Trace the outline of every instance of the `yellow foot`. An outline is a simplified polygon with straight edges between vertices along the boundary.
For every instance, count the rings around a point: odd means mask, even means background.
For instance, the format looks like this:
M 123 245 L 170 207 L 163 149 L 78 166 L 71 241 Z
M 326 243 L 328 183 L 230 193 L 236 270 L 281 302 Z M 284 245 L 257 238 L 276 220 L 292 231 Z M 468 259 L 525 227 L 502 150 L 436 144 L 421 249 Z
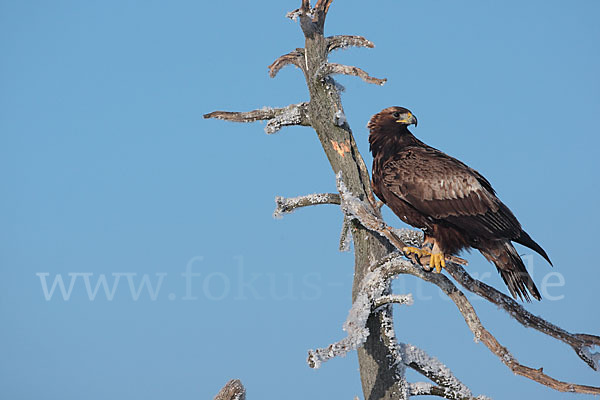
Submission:
M 431 255 L 430 264 L 430 268 L 435 268 L 435 269 L 437 273 L 441 273 L 442 269 L 446 267 L 445 260 L 445 255 L 442 253 L 434 253 Z
M 415 247 L 410 247 L 406 246 L 408 247 L 403 247 L 402 251 L 405 253 L 410 254 L 415 254 L 420 257 L 426 256 L 430 256 L 431 252 L 427 249 L 423 249 Z
M 429 249 L 425 248 L 420 249 L 415 247 L 405 247 L 401 250 L 405 253 L 410 254 L 415 254 L 419 257 L 429 256 L 430 258 L 429 264 L 430 270 L 435 269 L 436 273 L 440 273 L 442 269 L 446 267 L 445 260 L 445 255 L 442 253 L 432 253 Z

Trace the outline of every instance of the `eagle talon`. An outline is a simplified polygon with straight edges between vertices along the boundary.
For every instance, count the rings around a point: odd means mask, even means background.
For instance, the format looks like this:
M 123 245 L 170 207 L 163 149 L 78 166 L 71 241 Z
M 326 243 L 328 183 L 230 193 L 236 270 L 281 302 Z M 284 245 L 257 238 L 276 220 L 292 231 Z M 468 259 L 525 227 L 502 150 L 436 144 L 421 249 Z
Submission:
M 419 249 L 421 248 L 407 246 L 402 248 L 402 251 L 407 254 L 414 254 L 418 256 L 419 257 L 428 256 L 432 254 L 426 249 Z
M 423 269 L 427 272 L 431 272 L 434 270 L 430 265 L 429 260 L 432 258 L 429 256 L 424 259 L 422 264 L 421 265 Z
M 446 267 L 445 260 L 445 254 L 437 252 L 433 252 L 426 248 L 420 248 L 412 247 L 406 246 L 408 247 L 403 247 L 402 251 L 407 254 L 414 254 L 419 257 L 430 256 L 429 268 L 424 268 L 428 271 L 431 271 L 435 269 L 436 273 L 441 273 L 442 269 Z
M 431 255 L 430 266 L 431 269 L 435 268 L 435 269 L 437 273 L 441 273 L 442 269 L 446 267 L 445 260 L 445 255 L 442 253 L 434 253 Z

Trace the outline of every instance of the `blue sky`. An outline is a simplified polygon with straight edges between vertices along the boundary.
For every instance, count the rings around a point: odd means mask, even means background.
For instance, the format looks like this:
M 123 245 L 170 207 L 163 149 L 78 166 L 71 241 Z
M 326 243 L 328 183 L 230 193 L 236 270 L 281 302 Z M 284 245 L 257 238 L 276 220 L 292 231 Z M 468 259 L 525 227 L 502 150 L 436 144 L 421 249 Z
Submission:
M 202 114 L 216 109 L 245 110 L 308 100 L 302 74 L 291 66 L 269 79 L 266 68 L 276 57 L 304 44 L 298 24 L 284 18 L 300 1 L 227 2 L 167 1 L 0 1 L 0 171 L 3 188 L 0 206 L 0 397 L 8 399 L 210 399 L 229 378 L 241 378 L 251 399 L 353 398 L 361 393 L 355 353 L 311 371 L 304 362 L 308 349 L 327 345 L 343 336 L 341 327 L 349 309 L 353 266 L 352 254 L 336 251 L 342 216 L 335 206 L 312 207 L 275 221 L 271 216 L 276 195 L 290 196 L 335 190 L 334 176 L 312 129 L 295 127 L 267 137 L 262 123 L 239 124 L 202 120 Z M 547 251 L 555 264 L 553 269 L 527 249 L 521 248 L 545 299 L 527 308 L 570 331 L 600 334 L 600 316 L 595 306 L 600 275 L 594 257 L 597 244 L 599 177 L 597 117 L 600 113 L 600 30 L 598 1 L 381 1 L 375 3 L 334 1 L 325 33 L 364 35 L 376 44 L 375 49 L 352 49 L 332 54 L 333 61 L 360 66 L 375 76 L 389 78 L 385 87 L 368 85 L 356 78 L 338 77 L 346 89 L 341 100 L 364 158 L 370 163 L 365 125 L 371 115 L 390 105 L 407 106 L 420 120 L 415 135 L 483 172 L 529 232 Z M 395 309 L 398 339 L 420 346 L 447 364 L 474 392 L 498 399 L 520 397 L 559 399 L 565 396 L 513 375 L 481 344 L 476 344 L 455 307 L 424 283 L 405 277 L 395 284 L 396 291 L 414 293 L 415 305 Z M 473 300 L 484 323 L 520 361 L 560 379 L 597 385 L 600 380 L 567 346 L 518 325 L 493 306 Z M 472 252 L 469 271 L 506 292 L 493 266 Z M 59 276 L 64 281 L 65 296 L 51 285 Z M 108 291 L 93 291 L 104 276 Z M 400 221 L 386 211 L 387 222 L 400 227 Z M 426 380 L 410 373 L 410 380 Z

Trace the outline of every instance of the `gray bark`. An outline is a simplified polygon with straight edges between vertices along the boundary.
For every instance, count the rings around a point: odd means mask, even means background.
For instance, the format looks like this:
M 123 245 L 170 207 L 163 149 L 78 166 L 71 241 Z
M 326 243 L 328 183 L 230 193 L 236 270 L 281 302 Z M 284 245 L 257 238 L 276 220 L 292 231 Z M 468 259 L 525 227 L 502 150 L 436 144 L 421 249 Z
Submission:
M 324 14 L 321 20 L 313 21 L 307 14 L 300 14 L 300 21 L 305 37 L 305 59 L 306 63 L 304 72 L 310 95 L 308 114 L 312 126 L 316 132 L 334 173 L 342 173 L 343 181 L 353 195 L 361 199 L 367 199 L 372 191 L 369 177 L 364 161 L 359 153 L 352 133 L 347 123 L 341 126 L 335 124 L 335 113 L 343 110 L 340 97 L 333 79 L 328 76 L 320 80 L 322 68 L 328 64 L 328 52 L 327 39 L 323 36 Z M 367 326 L 370 332 L 367 342 L 358 351 L 362 388 L 366 400 L 389 400 L 402 398 L 405 389 L 400 386 L 404 380 L 397 380 L 393 356 L 389 350 L 389 338 L 382 324 L 386 320 L 392 320 L 391 307 L 386 307 L 370 316 Z M 370 266 L 387 254 L 391 249 L 385 240 L 379 235 L 369 231 L 360 225 L 355 223 L 352 228 L 355 256 L 355 270 L 352 295 L 352 302 L 356 298 L 360 285 Z M 350 151 L 340 154 L 331 143 L 349 143 Z

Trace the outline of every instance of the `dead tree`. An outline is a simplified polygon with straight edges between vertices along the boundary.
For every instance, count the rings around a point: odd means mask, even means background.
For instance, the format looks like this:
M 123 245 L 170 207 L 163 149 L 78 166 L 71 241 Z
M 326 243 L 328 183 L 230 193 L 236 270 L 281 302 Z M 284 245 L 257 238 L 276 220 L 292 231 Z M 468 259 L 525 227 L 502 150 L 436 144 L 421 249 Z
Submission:
M 345 216 L 340 247 L 345 247 L 351 238 L 354 244 L 355 270 L 352 294 L 353 304 L 344 327 L 347 337 L 324 348 L 309 351 L 308 366 L 315 368 L 328 359 L 357 349 L 364 397 L 369 400 L 390 399 L 404 399 L 418 395 L 433 395 L 449 399 L 476 399 L 469 389 L 447 367 L 421 349 L 399 342 L 394 331 L 391 304 L 412 304 L 411 295 L 399 295 L 391 293 L 391 281 L 400 274 L 410 274 L 438 286 L 455 304 L 476 339 L 484 344 L 513 372 L 559 391 L 593 394 L 600 394 L 600 388 L 560 381 L 545 374 L 541 368 L 535 369 L 521 364 L 481 323 L 473 306 L 459 288 L 443 274 L 427 272 L 419 265 L 403 257 L 399 250 L 407 244 L 420 245 L 422 238 L 420 232 L 390 228 L 383 220 L 372 192 L 368 170 L 359 152 L 344 113 L 337 84 L 331 75 L 340 74 L 358 76 L 368 83 L 383 85 L 386 80 L 373 77 L 358 67 L 328 63 L 328 55 L 334 50 L 353 46 L 373 48 L 373 43 L 363 37 L 345 35 L 324 37 L 324 24 L 332 0 L 320 0 L 312 7 L 309 0 L 302 0 L 300 8 L 288 13 L 288 17 L 299 21 L 305 37 L 305 47 L 296 49 L 276 59 L 269 67 L 270 76 L 274 77 L 285 65 L 294 65 L 303 72 L 311 100 L 281 108 L 266 108 L 245 112 L 215 111 L 203 116 L 238 122 L 268 121 L 265 130 L 270 135 L 289 125 L 311 126 L 315 131 L 337 179 L 338 193 L 315 194 L 293 198 L 277 198 L 275 214 L 280 216 L 301 207 L 323 204 L 339 204 Z M 600 346 L 600 337 L 586 334 L 572 334 L 530 313 L 509 297 L 470 276 L 461 265 L 448 261 L 446 270 L 462 288 L 478 295 L 501 308 L 520 323 L 568 344 L 582 360 L 595 370 L 600 370 L 600 354 L 592 352 L 593 346 Z M 231 381 L 221 392 L 217 398 L 243 398 L 245 392 L 239 381 Z M 412 383 L 406 381 L 405 371 L 408 366 L 432 381 Z

